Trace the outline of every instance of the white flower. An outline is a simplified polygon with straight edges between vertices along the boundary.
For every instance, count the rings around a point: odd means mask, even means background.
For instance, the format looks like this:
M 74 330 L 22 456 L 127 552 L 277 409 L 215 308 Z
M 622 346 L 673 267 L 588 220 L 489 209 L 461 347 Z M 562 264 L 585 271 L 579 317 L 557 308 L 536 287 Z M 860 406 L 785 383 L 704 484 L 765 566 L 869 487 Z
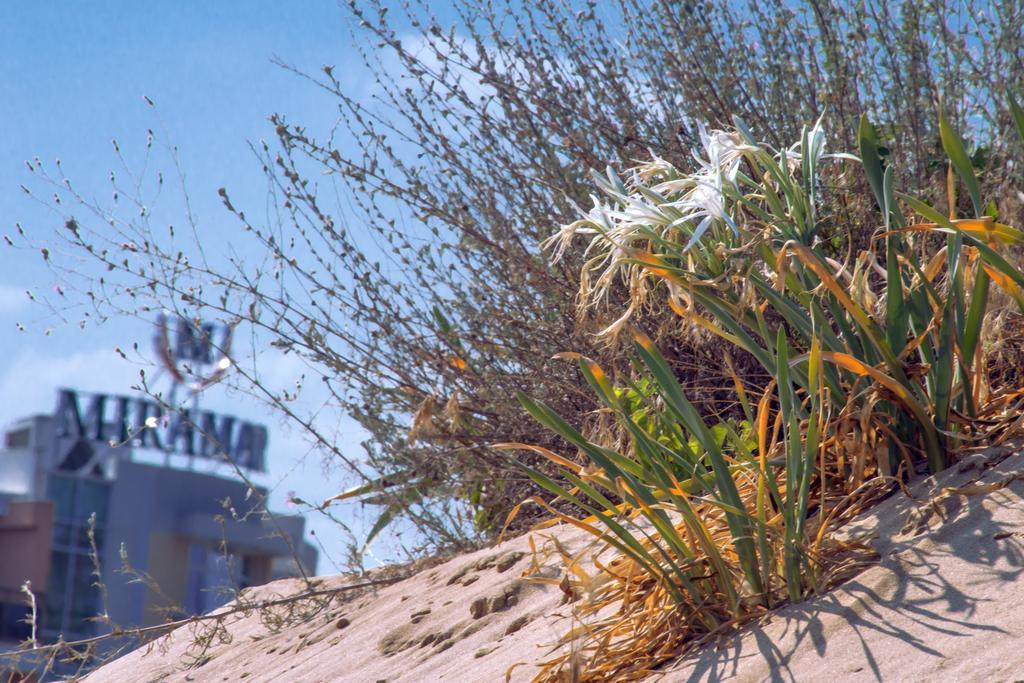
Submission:
M 806 132 L 811 163 L 815 165 L 822 158 L 826 142 L 823 126 L 823 114 L 810 130 Z M 788 162 L 789 170 L 794 172 L 800 169 L 803 161 L 803 135 L 800 140 L 793 144 L 785 153 L 785 158 Z M 832 156 L 848 158 L 850 155 L 841 154 Z
M 683 253 L 696 246 L 711 227 L 726 225 L 737 237 L 742 233 L 730 214 L 736 197 L 743 191 L 749 201 L 758 202 L 757 186 L 761 181 L 760 174 L 774 168 L 771 159 L 792 175 L 792 183 L 805 172 L 813 179 L 819 161 L 828 158 L 854 159 L 848 154 L 825 154 L 826 139 L 820 117 L 813 127 L 806 129 L 797 144 L 780 150 L 750 142 L 748 133 L 709 130 L 702 124 L 697 124 L 700 146 L 693 153 L 698 168 L 692 173 L 682 173 L 668 161 L 652 153 L 651 161 L 633 169 L 629 181 L 624 181 L 610 168 L 606 174 L 593 173 L 599 196 L 592 196 L 593 207 L 588 211 L 580 210 L 580 219 L 562 226 L 541 244 L 546 249 L 551 248 L 553 262 L 563 257 L 578 234 L 588 239 L 583 254 L 585 261 L 580 274 L 580 305 L 582 310 L 606 301 L 612 285 L 618 280 L 629 289 L 630 301 L 628 309 L 602 332 L 601 336 L 614 336 L 643 304 L 652 287 L 649 281 L 651 273 L 638 259 L 642 253 L 660 249 L 665 242 L 677 240 L 680 232 L 688 234 Z M 755 170 L 753 180 L 745 180 L 742 191 L 737 181 L 740 169 L 748 159 Z M 745 185 L 752 182 L 755 191 L 748 194 Z M 814 198 L 812 185 L 810 200 L 813 208 Z
M 704 175 L 694 177 L 695 186 L 683 198 L 669 205 L 682 211 L 683 215 L 672 223 L 669 227 L 676 227 L 700 219 L 684 249 L 687 252 L 716 220 L 724 222 L 738 235 L 739 231 L 735 223 L 725 210 L 723 188 L 721 175 Z
M 681 193 L 679 198 L 665 204 L 683 214 L 669 224 L 668 228 L 676 228 L 688 223 L 697 222 L 685 249 L 690 249 L 717 220 L 725 223 L 738 235 L 738 228 L 725 209 L 724 185 L 726 181 L 735 186 L 737 175 L 745 154 L 760 151 L 758 147 L 744 143 L 739 134 L 718 130 L 708 131 L 703 124 L 698 124 L 699 134 L 706 158 L 702 158 L 695 152 L 694 157 L 701 169 L 696 173 L 670 179 L 650 188 L 656 192 L 669 195 Z M 671 166 L 656 157 L 653 164 L 659 171 Z
M 602 231 L 596 226 L 604 224 L 610 227 L 607 215 L 611 208 L 600 202 L 596 196 L 591 195 L 594 206 L 590 211 L 585 213 L 580 208 L 583 218 L 561 226 L 558 232 L 542 241 L 540 245 L 542 249 L 554 249 L 551 259 L 553 263 L 559 262 L 577 235 L 590 235 L 595 236 Z
M 706 161 L 695 154 L 694 157 L 702 169 L 702 175 L 724 175 L 731 183 L 735 184 L 735 178 L 743 159 L 744 154 L 758 149 L 757 147 L 742 143 L 738 133 L 731 133 L 720 130 L 713 130 L 709 133 L 703 124 L 698 124 L 698 132 L 707 157 Z

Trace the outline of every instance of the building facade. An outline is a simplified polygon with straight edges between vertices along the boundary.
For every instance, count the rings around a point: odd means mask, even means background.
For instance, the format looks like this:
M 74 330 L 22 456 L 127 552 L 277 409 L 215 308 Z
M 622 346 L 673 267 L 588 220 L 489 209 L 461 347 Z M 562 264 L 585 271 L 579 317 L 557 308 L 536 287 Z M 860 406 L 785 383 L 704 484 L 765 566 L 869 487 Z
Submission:
M 258 506 L 267 491 L 242 481 L 236 473 L 257 474 L 264 461 L 266 429 L 230 418 L 203 413 L 195 421 L 175 422 L 132 398 L 92 396 L 85 412 L 79 409 L 77 393 L 63 390 L 55 414 L 29 417 L 9 426 L 0 445 L 0 627 L 0 645 L 11 646 L 29 635 L 27 598 L 22 587 L 27 580 L 36 602 L 40 641 L 69 641 L 103 634 L 108 627 L 93 619 L 104 612 L 118 627 L 147 626 L 177 617 L 207 612 L 227 602 L 235 590 L 286 576 L 315 573 L 317 550 L 303 540 L 304 520 L 300 515 L 266 515 Z M 128 406 L 134 406 L 135 418 L 129 418 Z M 230 458 L 240 469 L 224 465 Z M 202 430 L 203 420 L 214 428 Z

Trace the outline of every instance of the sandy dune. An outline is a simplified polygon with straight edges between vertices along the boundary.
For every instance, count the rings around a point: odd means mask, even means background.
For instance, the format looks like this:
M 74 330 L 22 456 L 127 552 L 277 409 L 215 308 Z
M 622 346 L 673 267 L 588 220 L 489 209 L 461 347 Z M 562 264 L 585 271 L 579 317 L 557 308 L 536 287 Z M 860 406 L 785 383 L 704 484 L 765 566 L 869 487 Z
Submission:
M 774 612 L 768 619 L 653 675 L 653 679 L 672 681 L 924 681 L 1024 680 L 1024 582 L 1017 581 L 1024 567 L 1024 483 L 1024 456 L 976 456 L 935 479 L 912 486 L 913 499 L 897 493 L 847 529 L 847 533 L 875 535 L 882 562 L 830 593 Z M 228 617 L 226 634 L 202 653 L 195 648 L 187 627 L 105 666 L 87 678 L 91 683 L 133 681 L 503 681 L 512 665 L 512 681 L 529 680 L 539 662 L 572 622 L 572 608 L 557 585 L 538 585 L 522 578 L 531 571 L 553 579 L 560 576 L 559 562 L 551 556 L 536 564 L 526 537 L 442 563 L 398 583 L 333 603 L 309 619 L 274 632 L 253 615 Z M 295 583 L 282 582 L 259 589 L 252 597 L 263 599 L 295 590 Z M 580 548 L 583 541 L 577 532 L 559 527 L 550 532 L 570 547 Z M 345 578 L 323 578 L 321 589 L 344 584 Z M 551 549 L 551 541 L 535 533 L 536 547 Z
M 524 571 L 555 578 L 560 575 L 557 560 L 531 569 L 533 554 L 525 537 L 492 548 L 458 557 L 396 584 L 369 592 L 321 611 L 310 620 L 274 633 L 253 616 L 231 616 L 225 621 L 231 642 L 214 644 L 204 652 L 194 646 L 187 628 L 179 629 L 148 648 L 142 648 L 108 664 L 88 677 L 86 681 L 332 681 L 504 681 L 509 668 L 516 664 L 512 680 L 530 680 L 532 662 L 543 656 L 566 628 L 572 609 L 563 604 L 564 593 L 556 586 L 545 586 L 523 580 Z M 264 586 L 245 597 L 257 600 L 287 595 L 299 588 L 298 582 L 288 581 Z M 557 527 L 553 532 L 578 546 L 581 534 Z M 320 589 L 346 585 L 347 578 L 322 578 Z M 545 545 L 544 537 L 533 535 L 539 550 Z
M 859 524 L 864 529 L 880 534 L 875 546 L 882 555 L 881 563 L 824 596 L 776 611 L 767 624 L 746 629 L 717 648 L 708 648 L 669 670 L 664 680 L 679 681 L 873 681 L 1011 681 L 1024 679 L 1024 529 L 1024 479 L 1024 455 L 1003 460 L 978 458 L 962 463 L 961 469 L 914 487 L 915 497 L 932 499 L 935 505 L 919 504 L 902 495 L 888 499 Z M 965 487 L 971 495 L 941 494 L 944 487 Z

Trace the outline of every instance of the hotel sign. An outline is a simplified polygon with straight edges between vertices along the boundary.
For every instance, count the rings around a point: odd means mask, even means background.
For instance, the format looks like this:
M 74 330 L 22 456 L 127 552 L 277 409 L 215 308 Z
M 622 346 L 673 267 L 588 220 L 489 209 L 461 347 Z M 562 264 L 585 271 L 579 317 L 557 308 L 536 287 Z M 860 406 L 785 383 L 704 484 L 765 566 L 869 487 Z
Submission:
M 195 380 L 189 388 L 194 392 L 199 392 L 221 380 L 231 368 L 230 352 L 233 334 L 233 326 L 207 322 L 194 321 L 181 317 L 174 319 L 174 341 L 172 345 L 170 329 L 172 322 L 167 313 L 161 313 L 157 320 L 157 332 L 154 338 L 154 345 L 158 356 L 176 384 L 186 384 L 189 377 Z M 214 335 L 220 331 L 220 345 L 214 345 Z
M 203 410 L 194 412 L 187 409 L 167 413 L 157 402 L 148 399 L 92 393 L 83 395 L 88 399 L 83 413 L 79 392 L 69 389 L 60 389 L 55 416 L 57 438 L 89 439 L 96 442 L 127 444 L 195 457 L 215 459 L 228 458 L 241 467 L 257 471 L 266 471 L 265 453 L 268 440 L 267 427 Z

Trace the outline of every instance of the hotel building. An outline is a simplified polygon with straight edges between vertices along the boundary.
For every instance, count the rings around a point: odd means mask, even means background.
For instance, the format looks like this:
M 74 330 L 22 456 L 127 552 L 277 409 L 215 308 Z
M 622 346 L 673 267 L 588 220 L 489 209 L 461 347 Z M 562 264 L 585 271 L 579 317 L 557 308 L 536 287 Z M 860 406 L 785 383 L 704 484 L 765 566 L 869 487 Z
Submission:
M 8 427 L 0 443 L 0 619 L 0 648 L 10 649 L 29 635 L 27 600 L 22 588 L 27 580 L 37 603 L 39 638 L 46 643 L 62 636 L 67 642 L 104 633 L 107 627 L 91 619 L 105 610 L 114 624 L 124 627 L 153 625 L 172 617 L 208 612 L 229 600 L 233 590 L 287 576 L 315 572 L 317 550 L 303 540 L 304 519 L 296 515 L 267 515 L 258 508 L 266 489 L 245 483 L 237 474 L 258 475 L 263 468 L 267 434 L 265 427 L 206 412 L 190 416 L 165 416 L 155 403 L 127 397 L 91 396 L 83 414 L 76 391 L 61 390 L 55 414 L 27 417 Z M 158 592 L 124 572 L 125 561 L 138 572 L 145 572 L 159 588 Z

